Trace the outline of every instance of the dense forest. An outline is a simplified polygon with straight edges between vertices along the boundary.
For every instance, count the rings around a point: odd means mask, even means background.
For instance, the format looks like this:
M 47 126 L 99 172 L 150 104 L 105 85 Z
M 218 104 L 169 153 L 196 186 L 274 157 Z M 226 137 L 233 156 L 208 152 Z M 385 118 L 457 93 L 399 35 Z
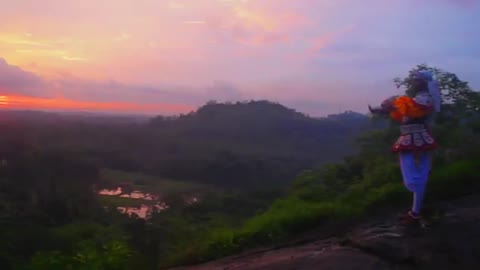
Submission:
M 22 112 L 0 112 L 0 117 L 11 120 L 3 123 L 5 131 L 0 135 L 7 145 L 15 142 L 28 143 L 40 153 L 56 152 L 94 160 L 98 166 L 119 170 L 143 172 L 161 177 L 212 184 L 228 187 L 254 187 L 258 184 L 263 186 L 280 185 L 287 182 L 305 168 L 321 165 L 326 162 L 339 161 L 343 156 L 355 152 L 354 138 L 363 131 L 382 124 L 370 122 L 366 116 L 352 112 L 319 119 L 312 118 L 280 105 L 266 101 L 251 101 L 232 104 L 217 104 L 212 102 L 189 114 L 176 117 L 135 118 L 80 116 L 69 116 L 50 113 Z
M 352 112 L 321 118 L 312 118 L 278 104 L 265 101 L 251 101 L 226 104 L 211 102 L 189 114 L 173 117 L 144 118 L 55 114 L 32 112 L 0 112 L 0 266 L 5 269 L 156 269 L 208 260 L 262 245 L 269 245 L 280 242 L 312 229 L 320 229 L 328 222 L 339 224 L 370 213 L 372 209 L 395 207 L 404 204 L 409 197 L 402 185 L 396 157 L 389 152 L 390 145 L 398 134 L 398 126 L 383 119 L 374 119 Z M 434 166 L 428 191 L 428 201 L 446 199 L 480 191 L 477 173 L 480 164 L 480 95 L 452 73 L 419 64 L 406 77 L 394 80 L 398 87 L 408 91 L 411 75 L 417 69 L 430 69 L 438 76 L 444 96 L 443 111 L 435 116 L 434 132 L 442 147 L 435 153 Z M 162 194 L 162 199 L 169 207 L 149 214 L 148 219 L 120 213 L 112 199 L 98 196 L 98 188 L 116 184 L 121 176 L 133 181 L 130 188 L 150 188 L 177 191 Z M 202 192 L 196 203 L 186 203 L 181 193 L 193 188 Z M 123 203 L 132 202 L 132 198 L 114 197 Z

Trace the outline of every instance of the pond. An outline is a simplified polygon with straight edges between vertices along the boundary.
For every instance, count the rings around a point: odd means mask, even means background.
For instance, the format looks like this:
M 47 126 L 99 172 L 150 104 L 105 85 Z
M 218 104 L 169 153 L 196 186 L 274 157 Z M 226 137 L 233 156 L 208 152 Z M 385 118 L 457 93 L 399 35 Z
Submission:
M 153 205 L 142 205 L 138 207 L 117 207 L 117 210 L 121 212 L 122 213 L 130 215 L 136 215 L 140 218 L 144 219 L 148 219 L 148 217 L 150 217 L 154 210 L 159 211 L 161 211 L 168 208 L 168 206 L 166 205 L 157 204 Z
M 148 219 L 153 212 L 159 212 L 163 210 L 170 208 L 166 203 L 160 200 L 160 196 L 156 194 L 147 193 L 139 190 L 134 190 L 128 193 L 123 190 L 122 187 L 117 187 L 114 189 L 103 189 L 97 192 L 100 196 L 114 196 L 119 198 L 123 198 L 135 200 L 138 200 L 139 204 L 134 206 L 128 205 L 123 205 L 117 206 L 117 210 L 122 213 L 130 215 L 135 215 L 143 219 Z M 184 203 L 188 205 L 197 203 L 199 200 L 195 195 L 186 199 Z M 122 200 L 119 199 L 120 205 Z

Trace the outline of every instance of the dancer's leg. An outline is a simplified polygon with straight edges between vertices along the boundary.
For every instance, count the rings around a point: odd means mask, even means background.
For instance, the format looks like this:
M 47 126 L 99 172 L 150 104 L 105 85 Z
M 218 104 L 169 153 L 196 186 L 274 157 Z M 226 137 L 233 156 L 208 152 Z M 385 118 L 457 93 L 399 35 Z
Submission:
M 399 155 L 401 172 L 403 177 L 403 181 L 405 186 L 409 191 L 414 192 L 415 188 L 415 167 L 416 167 L 414 155 L 412 152 L 400 152 Z
M 419 166 L 417 167 L 416 174 L 418 175 L 416 187 L 416 189 L 414 192 L 414 201 L 412 209 L 414 213 L 420 214 L 424 199 L 424 197 L 431 167 L 430 154 L 425 152 L 420 154 L 419 161 Z
M 420 215 L 423 203 L 426 185 L 430 168 L 430 161 L 428 153 L 419 153 L 417 157 L 413 152 L 401 152 L 400 155 L 400 164 L 404 183 L 407 189 L 413 193 L 414 192 L 412 209 L 413 215 L 418 216 Z

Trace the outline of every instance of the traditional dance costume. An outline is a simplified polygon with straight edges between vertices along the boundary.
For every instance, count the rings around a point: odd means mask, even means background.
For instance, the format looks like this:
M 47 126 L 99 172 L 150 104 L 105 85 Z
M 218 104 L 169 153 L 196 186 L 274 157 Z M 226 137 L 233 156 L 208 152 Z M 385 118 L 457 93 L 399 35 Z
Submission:
M 400 123 L 400 135 L 391 148 L 392 151 L 399 154 L 401 169 L 405 186 L 414 196 L 412 209 L 409 213 L 411 217 L 416 218 L 420 216 L 425 190 L 431 168 L 430 151 L 436 149 L 438 145 L 430 130 L 428 123 L 433 112 L 440 110 L 441 99 L 437 84 L 434 80 L 431 72 L 423 72 L 416 73 L 416 79 L 425 80 L 428 84 L 428 88 L 423 91 L 419 91 L 414 97 L 400 96 L 391 97 L 383 102 L 380 108 L 370 109 L 374 113 L 379 113 L 388 114 L 394 120 Z

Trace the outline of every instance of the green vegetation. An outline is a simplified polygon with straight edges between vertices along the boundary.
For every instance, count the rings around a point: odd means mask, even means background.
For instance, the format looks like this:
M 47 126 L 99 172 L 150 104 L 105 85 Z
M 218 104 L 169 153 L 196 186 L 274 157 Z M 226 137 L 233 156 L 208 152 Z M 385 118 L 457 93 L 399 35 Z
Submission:
M 126 188 L 130 191 L 136 190 L 161 195 L 165 195 L 178 193 L 185 194 L 190 194 L 198 192 L 203 192 L 214 189 L 214 187 L 205 185 L 199 183 L 191 182 L 170 180 L 149 175 L 143 173 L 122 171 L 109 169 L 101 169 L 99 177 L 102 186 L 111 187 L 115 187 L 120 186 Z
M 278 104 L 265 101 L 251 101 L 232 104 L 210 103 L 189 114 L 171 118 L 158 117 L 140 122 L 115 120 L 111 124 L 108 119 L 84 118 L 70 118 L 47 114 L 34 115 L 20 112 L 0 112 L 3 118 L 13 120 L 0 123 L 2 130 L 0 138 L 29 143 L 31 147 L 42 153 L 49 151 L 67 152 L 73 156 L 80 155 L 89 157 L 99 168 L 150 175 L 157 181 L 164 179 L 180 180 L 202 185 L 207 184 L 229 189 L 253 189 L 283 186 L 304 169 L 339 160 L 345 155 L 357 151 L 353 146 L 354 138 L 362 132 L 380 126 L 369 121 L 368 117 L 351 112 L 319 119 L 309 117 Z M 145 179 L 148 183 L 150 179 L 139 176 L 134 185 L 141 186 Z M 112 180 L 133 182 L 136 180 L 119 178 Z M 335 153 L 328 155 L 319 155 L 320 152 Z
M 138 199 L 136 198 L 122 197 L 115 195 L 116 196 L 104 195 L 100 195 L 99 197 L 101 204 L 105 206 L 116 207 L 140 207 L 141 205 L 145 205 L 154 204 L 154 201 L 150 200 Z
M 345 222 L 367 214 L 373 210 L 397 208 L 411 199 L 410 195 L 399 181 L 383 183 L 379 185 L 372 180 L 365 179 L 358 183 L 351 186 L 341 194 L 331 198 L 320 199 L 326 190 L 312 190 L 309 186 L 304 190 L 295 190 L 303 195 L 294 193 L 282 199 L 277 200 L 267 211 L 248 220 L 241 228 L 226 230 L 212 230 L 204 242 L 200 242 L 198 246 L 190 245 L 189 250 L 180 255 L 177 250 L 172 257 L 164 262 L 172 264 L 199 262 L 233 254 L 252 247 L 272 245 L 289 239 L 298 234 L 326 224 Z M 429 194 L 429 199 L 450 199 L 480 191 L 477 172 L 480 165 L 480 160 L 475 161 L 457 161 L 444 167 L 433 175 L 431 180 Z M 296 179 L 300 181 L 305 177 L 310 177 L 308 174 Z M 197 249 L 196 254 L 191 251 Z
M 318 231 L 348 223 L 380 211 L 404 207 L 410 203 L 410 195 L 403 186 L 397 159 L 388 149 L 398 134 L 398 127 L 381 119 L 371 120 L 353 113 L 314 119 L 270 102 L 249 102 L 232 104 L 211 103 L 190 114 L 175 118 L 157 118 L 149 122 L 96 121 L 55 119 L 50 121 L 47 115 L 1 122 L 0 149 L 0 265 L 6 270 L 79 269 L 117 270 L 128 269 L 157 269 L 182 264 L 195 263 L 224 256 L 252 248 L 280 243 L 309 231 Z M 435 118 L 434 133 L 442 147 L 434 153 L 433 170 L 428 188 L 427 201 L 444 200 L 480 191 L 477 173 L 480 163 L 480 95 L 451 73 L 421 65 L 415 69 L 432 69 L 439 76 L 447 104 Z M 152 201 L 114 196 L 99 196 L 93 192 L 93 188 L 121 186 L 127 194 L 134 190 L 157 194 L 171 207 L 152 215 L 148 221 L 120 214 L 115 207 L 154 203 Z M 185 196 L 201 194 L 199 203 L 185 204 Z M 408 86 L 408 78 L 395 80 L 399 86 Z M 317 156 L 322 152 L 337 156 Z
M 223 228 L 213 229 L 195 245 L 190 244 L 187 250 L 177 250 L 163 260 L 166 266 L 179 264 L 200 262 L 236 253 L 249 248 L 278 243 L 291 238 L 298 234 L 333 222 L 338 224 L 384 209 L 395 209 L 411 200 L 411 196 L 403 186 L 398 161 L 388 150 L 397 133 L 396 127 L 392 125 L 387 130 L 370 133 L 359 139 L 361 151 L 358 155 L 345 159 L 344 163 L 327 165 L 317 170 L 307 171 L 296 178 L 291 184 L 288 195 L 273 202 L 269 209 L 245 221 L 241 227 L 227 229 Z M 444 199 L 449 199 L 480 191 L 480 183 L 478 179 L 478 168 L 480 168 L 480 133 L 477 127 L 480 122 L 480 114 L 463 109 L 456 103 L 445 105 L 442 114 L 437 115 L 434 134 L 440 139 L 443 148 L 434 154 L 434 170 L 430 179 L 427 197 L 430 201 Z M 452 81 L 459 80 L 452 74 L 435 69 L 441 81 Z M 470 99 L 463 108 L 479 108 L 478 99 Z M 468 89 L 456 92 L 457 97 L 474 94 Z M 464 88 L 466 83 L 457 81 Z M 417 69 L 426 69 L 423 64 Z

